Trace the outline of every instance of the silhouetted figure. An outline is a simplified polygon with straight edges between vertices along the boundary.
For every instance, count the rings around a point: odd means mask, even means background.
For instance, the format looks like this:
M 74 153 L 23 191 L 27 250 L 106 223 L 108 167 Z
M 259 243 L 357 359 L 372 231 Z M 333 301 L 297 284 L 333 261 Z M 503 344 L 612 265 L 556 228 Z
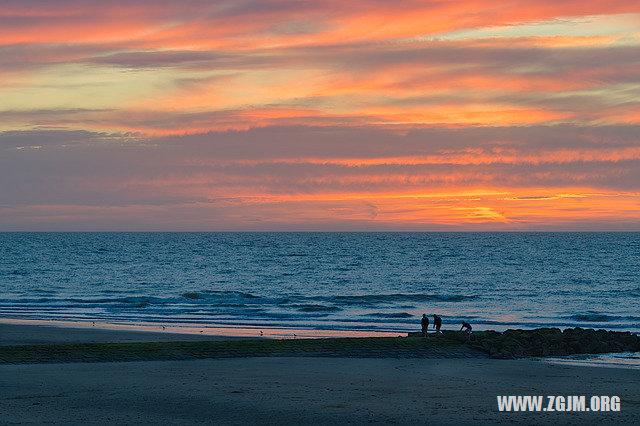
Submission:
M 421 325 L 423 337 L 427 337 L 427 335 L 429 324 L 429 320 L 425 313 L 423 315 L 421 321 Z
M 461 331 L 466 331 L 467 333 L 471 333 L 472 331 L 472 327 L 468 322 L 464 321 L 462 322 L 462 326 L 460 330 Z
M 435 314 L 433 314 L 434 322 L 434 327 L 437 333 L 441 333 L 442 319 L 441 317 Z

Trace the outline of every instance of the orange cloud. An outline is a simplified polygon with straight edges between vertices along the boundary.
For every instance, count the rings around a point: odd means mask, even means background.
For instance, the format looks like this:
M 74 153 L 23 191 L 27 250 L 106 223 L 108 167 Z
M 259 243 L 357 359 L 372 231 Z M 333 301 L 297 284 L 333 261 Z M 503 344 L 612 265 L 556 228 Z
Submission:
M 640 9 L 632 2 L 599 0 L 588 2 L 568 1 L 560 2 L 547 0 L 535 2 L 520 0 L 497 6 L 494 2 L 486 0 L 469 0 L 454 2 L 435 2 L 413 1 L 405 2 L 402 7 L 390 3 L 377 1 L 327 2 L 295 2 L 287 4 L 278 1 L 244 2 L 171 1 L 143 2 L 118 0 L 107 2 L 90 1 L 80 2 L 62 0 L 54 4 L 40 2 L 15 0 L 5 2 L 0 16 L 21 18 L 0 30 L 0 42 L 5 44 L 22 43 L 76 43 L 126 41 L 139 46 L 170 48 L 198 47 L 203 48 L 219 48 L 223 47 L 246 48 L 330 44 L 371 40 L 382 40 L 433 34 L 471 28 L 507 25 L 558 18 L 606 14 L 637 13 Z
M 640 92 L 640 7 L 636 2 L 603 0 L 583 1 L 521 0 L 407 1 L 400 4 L 378 0 L 326 1 L 241 0 L 75 1 L 8 0 L 0 10 L 0 155 L 4 161 L 0 173 L 0 224 L 67 224 L 96 222 L 146 227 L 145 214 L 154 227 L 236 228 L 335 223 L 387 228 L 469 227 L 475 229 L 520 229 L 583 223 L 639 226 Z

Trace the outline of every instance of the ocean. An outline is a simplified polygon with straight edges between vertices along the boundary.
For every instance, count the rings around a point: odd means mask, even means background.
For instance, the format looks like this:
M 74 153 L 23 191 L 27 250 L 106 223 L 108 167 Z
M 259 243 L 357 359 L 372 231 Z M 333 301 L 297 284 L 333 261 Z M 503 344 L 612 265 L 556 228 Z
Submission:
M 406 332 L 418 329 L 422 313 L 442 315 L 444 329 L 459 329 L 461 320 L 469 321 L 475 329 L 495 329 L 575 326 L 640 331 L 640 233 L 336 233 L 0 233 L 0 318 L 50 320 L 91 321 L 124 324 L 154 324 L 207 327 L 259 327 Z

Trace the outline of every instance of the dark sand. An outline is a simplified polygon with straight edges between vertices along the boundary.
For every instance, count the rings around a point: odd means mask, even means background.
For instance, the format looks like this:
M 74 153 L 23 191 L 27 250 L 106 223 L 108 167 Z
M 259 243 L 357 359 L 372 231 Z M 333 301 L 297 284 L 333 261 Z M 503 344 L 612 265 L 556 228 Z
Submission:
M 490 424 L 515 422 L 525 424 L 640 424 L 640 370 L 582 367 L 547 364 L 530 360 L 498 360 L 478 358 L 428 359 L 298 357 L 264 357 L 208 360 L 41 364 L 0 364 L 0 423 L 128 424 L 135 423 L 160 424 L 355 424 L 379 423 L 416 424 Z M 495 396 L 500 394 L 541 395 L 619 395 L 622 399 L 622 412 L 616 413 L 499 413 Z M 74 330 L 56 329 L 68 339 Z M 112 339 L 124 338 L 113 333 Z

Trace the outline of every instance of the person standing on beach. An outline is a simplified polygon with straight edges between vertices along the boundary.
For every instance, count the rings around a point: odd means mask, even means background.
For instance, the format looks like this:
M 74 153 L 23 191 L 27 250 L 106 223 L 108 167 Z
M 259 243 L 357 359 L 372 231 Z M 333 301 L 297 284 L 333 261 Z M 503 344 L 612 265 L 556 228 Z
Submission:
M 441 333 L 442 319 L 441 317 L 435 314 L 433 314 L 434 322 L 434 327 L 437 333 Z
M 422 333 L 425 338 L 427 337 L 427 335 L 429 324 L 429 320 L 425 313 L 423 315 L 421 321 Z

